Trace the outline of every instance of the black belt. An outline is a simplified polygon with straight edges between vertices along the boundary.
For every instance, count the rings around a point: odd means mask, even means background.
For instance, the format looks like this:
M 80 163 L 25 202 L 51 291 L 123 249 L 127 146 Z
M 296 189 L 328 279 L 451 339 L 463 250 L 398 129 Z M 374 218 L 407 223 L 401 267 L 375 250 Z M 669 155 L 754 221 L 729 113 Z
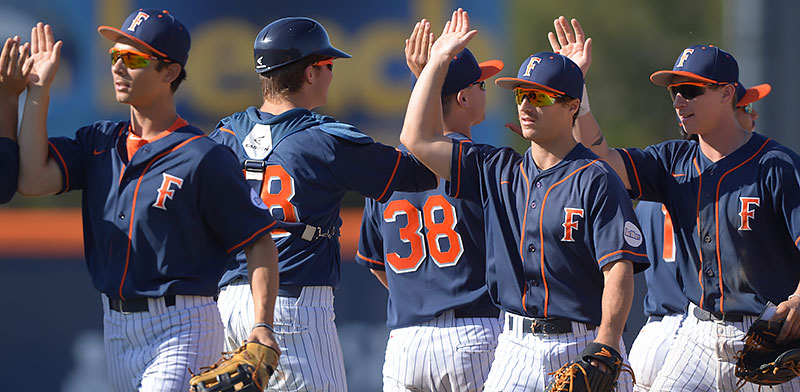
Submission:
M 522 326 L 523 333 L 546 334 L 557 334 L 573 332 L 571 320 L 562 318 L 531 318 L 523 317 Z M 509 329 L 510 331 L 514 329 L 514 317 L 521 317 L 519 316 L 511 316 L 509 324 Z M 597 327 L 593 325 L 585 324 L 587 330 L 593 330 Z
M 124 300 L 113 298 L 108 299 L 110 309 L 115 311 L 124 313 L 143 312 L 149 311 L 148 298 L 140 298 L 128 300 Z M 175 295 L 168 295 L 163 297 L 166 306 L 174 306 L 176 302 L 176 298 Z
M 467 307 L 460 308 L 454 309 L 454 318 L 499 318 L 499 309 L 495 308 L 475 309 L 471 309 Z
M 297 298 L 301 295 L 302 289 L 306 286 L 294 285 L 280 285 L 278 291 L 278 296 L 284 297 Z
M 743 315 L 739 314 L 734 314 L 722 313 L 714 311 L 710 312 L 702 309 L 696 306 L 693 311 L 693 315 L 698 319 L 704 321 L 709 321 L 714 320 L 718 321 L 735 322 L 739 322 L 743 321 Z
M 656 321 L 660 321 L 662 320 L 664 316 L 662 315 L 652 315 L 648 317 L 648 321 L 651 322 Z

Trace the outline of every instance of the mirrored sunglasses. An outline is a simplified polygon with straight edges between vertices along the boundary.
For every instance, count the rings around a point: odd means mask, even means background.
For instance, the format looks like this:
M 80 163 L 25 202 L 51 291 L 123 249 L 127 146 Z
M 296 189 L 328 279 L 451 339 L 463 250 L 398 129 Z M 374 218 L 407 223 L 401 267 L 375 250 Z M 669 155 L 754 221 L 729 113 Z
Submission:
M 743 110 L 746 114 L 752 114 L 754 110 L 752 103 L 746 104 L 748 105 L 738 107 L 738 108 Z
M 687 83 L 682 83 L 670 85 L 667 88 L 669 92 L 671 99 L 674 101 L 679 93 L 684 99 L 690 100 L 702 95 L 706 92 L 707 87 L 716 85 L 712 83 L 708 83 L 686 82 Z
M 126 67 L 130 69 L 134 69 L 147 67 L 151 61 L 156 61 L 173 62 L 165 58 L 158 57 L 134 50 L 111 48 L 109 52 L 111 56 L 112 65 L 117 63 L 116 62 L 121 58 Z
M 527 98 L 529 103 L 533 106 L 537 107 L 553 105 L 561 95 L 551 93 L 540 90 L 516 88 L 514 92 L 517 105 L 521 105 L 524 99 Z

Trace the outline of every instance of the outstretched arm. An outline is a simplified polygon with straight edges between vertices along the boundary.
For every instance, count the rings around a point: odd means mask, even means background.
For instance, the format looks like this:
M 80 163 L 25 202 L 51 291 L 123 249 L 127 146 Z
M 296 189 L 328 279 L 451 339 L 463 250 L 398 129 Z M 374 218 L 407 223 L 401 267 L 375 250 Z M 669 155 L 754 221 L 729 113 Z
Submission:
M 6 39 L 0 57 L 0 136 L 16 141 L 19 97 L 26 87 L 28 78 L 33 65 L 33 60 L 30 56 L 30 43 L 21 44 L 19 36 Z
M 18 190 L 22 195 L 36 196 L 56 193 L 61 189 L 63 184 L 60 170 L 54 160 L 49 155 L 47 135 L 47 114 L 49 103 L 51 85 L 55 77 L 59 64 L 62 41 L 54 42 L 53 32 L 49 25 L 44 25 L 40 22 L 31 31 L 31 49 L 33 60 L 33 69 L 29 79 L 27 96 L 18 140 L 20 151 L 20 173 Z
M 469 41 L 477 34 L 477 30 L 470 30 L 469 19 L 466 11 L 458 9 L 446 24 L 442 34 L 431 47 L 430 58 L 412 92 L 407 109 L 400 140 L 414 155 L 440 177 L 449 180 L 452 154 L 452 140 L 442 135 L 444 126 L 441 99 L 441 91 L 450 61 L 457 53 L 464 49 Z
M 596 154 L 607 162 L 617 173 L 622 180 L 627 189 L 631 188 L 624 164 L 618 151 L 609 147 L 600 127 L 589 108 L 588 97 L 585 86 L 582 100 L 580 114 L 573 128 L 573 134 L 576 140 L 592 150 Z M 591 65 L 592 55 L 592 38 L 586 38 L 581 26 L 577 19 L 567 20 L 563 15 L 554 20 L 554 32 L 548 32 L 548 39 L 554 52 L 559 53 L 569 58 L 577 64 L 583 72 L 585 78 Z

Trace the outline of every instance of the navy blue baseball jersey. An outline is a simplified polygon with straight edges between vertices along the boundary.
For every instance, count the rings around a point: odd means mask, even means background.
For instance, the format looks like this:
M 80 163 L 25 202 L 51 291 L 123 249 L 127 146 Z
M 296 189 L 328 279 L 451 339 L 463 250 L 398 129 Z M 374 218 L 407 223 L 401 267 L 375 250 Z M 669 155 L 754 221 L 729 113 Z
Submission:
M 746 144 L 717 162 L 710 161 L 701 151 L 696 141 L 670 141 L 643 149 L 620 149 L 631 184 L 630 196 L 663 203 L 671 216 L 679 246 L 686 248 L 689 257 L 678 265 L 687 298 L 703 309 L 732 314 L 759 314 L 767 301 L 782 302 L 795 290 L 800 280 L 800 251 L 797 247 L 800 236 L 800 174 L 798 168 L 800 157 L 785 146 L 754 132 Z
M 688 301 L 682 291 L 675 261 L 687 258 L 686 250 L 676 242 L 672 219 L 663 204 L 646 201 L 640 201 L 635 210 L 641 226 L 651 267 L 643 272 L 647 283 L 647 293 L 644 300 L 644 313 L 648 316 L 663 316 L 668 314 L 683 313 L 688 305 Z
M 370 199 L 366 199 L 356 262 L 373 269 L 386 271 L 389 293 L 387 308 L 387 325 L 393 329 L 422 323 L 430 320 L 451 309 L 463 308 L 474 314 L 490 314 L 496 309 L 487 292 L 485 278 L 486 256 L 482 205 L 473 201 L 446 196 L 445 181 L 441 180 L 438 189 L 417 193 L 395 192 L 388 201 L 381 203 Z M 464 135 L 454 133 L 447 135 L 455 140 L 468 140 Z
M 601 302 L 604 280 L 601 268 L 612 261 L 626 259 L 632 261 L 637 272 L 648 267 L 643 238 L 630 200 L 621 181 L 611 168 L 580 143 L 558 164 L 543 171 L 536 166 L 529 149 L 523 156 L 511 149 L 454 141 L 448 194 L 484 205 L 488 288 L 493 300 L 501 309 L 529 317 L 559 317 L 599 326 L 601 318 Z
M 63 182 L 62 192 L 83 189 L 82 202 L 84 241 L 86 260 L 95 288 L 112 298 L 129 299 L 140 297 L 159 297 L 168 294 L 214 296 L 217 292 L 217 283 L 225 269 L 227 258 L 243 249 L 273 228 L 275 221 L 265 212 L 266 207 L 242 178 L 239 164 L 230 150 L 208 139 L 203 132 L 178 118 L 170 128 L 128 157 L 127 142 L 130 126 L 128 121 L 116 122 L 101 121 L 79 129 L 74 139 L 60 137 L 50 138 L 50 152 L 61 170 Z
M 305 109 L 296 108 L 276 116 L 251 107 L 246 110 L 222 119 L 210 136 L 214 140 L 231 148 L 246 169 L 246 175 L 255 176 L 251 183 L 279 223 L 272 236 L 278 246 L 280 279 L 282 285 L 308 286 L 338 286 L 340 279 L 340 245 L 338 239 L 341 224 L 340 209 L 345 192 L 350 190 L 385 202 L 395 190 L 415 191 L 436 188 L 437 177 L 413 157 L 394 148 L 377 143 L 354 127 Z M 220 287 L 239 277 L 247 279 L 247 272 L 240 254 L 220 282 Z M 323 236 L 307 236 L 310 230 L 320 232 Z
M 12 140 L 7 138 L 0 138 L 0 204 L 6 203 L 12 199 L 16 191 L 18 178 L 19 166 L 19 151 L 18 144 Z

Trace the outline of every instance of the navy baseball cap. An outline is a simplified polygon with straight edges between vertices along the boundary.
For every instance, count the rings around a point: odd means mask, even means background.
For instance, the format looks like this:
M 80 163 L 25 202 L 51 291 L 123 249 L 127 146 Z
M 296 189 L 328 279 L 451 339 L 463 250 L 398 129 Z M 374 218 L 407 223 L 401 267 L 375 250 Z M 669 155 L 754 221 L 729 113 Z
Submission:
M 731 54 L 712 45 L 693 45 L 683 50 L 676 61 L 671 71 L 665 70 L 654 72 L 649 79 L 654 83 L 661 86 L 669 86 L 675 76 L 682 76 L 702 82 L 722 84 L 738 84 L 739 72 L 738 65 L 735 59 Z
M 185 26 L 166 10 L 154 9 L 139 9 L 128 16 L 120 29 L 108 26 L 98 26 L 98 32 L 104 37 L 115 42 L 123 37 L 127 38 L 143 46 L 157 55 L 179 63 L 182 67 L 186 64 L 191 43 L 190 35 Z
M 767 84 L 762 84 L 754 86 L 750 88 L 745 88 L 740 82 L 737 86 L 737 97 L 738 101 L 736 105 L 738 107 L 743 107 L 751 103 L 755 102 L 768 95 L 771 91 L 771 85 Z
M 488 79 L 501 71 L 504 66 L 503 62 L 499 60 L 489 60 L 479 64 L 471 52 L 465 48 L 454 57 L 450 62 L 442 90 L 442 97 L 457 93 L 461 90 L 468 87 L 472 84 Z
M 584 79 L 582 71 L 578 65 L 563 55 L 551 52 L 540 52 L 527 58 L 521 65 L 516 78 L 510 77 L 498 78 L 495 82 L 500 88 L 511 89 L 520 88 L 537 89 L 571 97 L 580 100 L 582 96 L 584 84 Z

